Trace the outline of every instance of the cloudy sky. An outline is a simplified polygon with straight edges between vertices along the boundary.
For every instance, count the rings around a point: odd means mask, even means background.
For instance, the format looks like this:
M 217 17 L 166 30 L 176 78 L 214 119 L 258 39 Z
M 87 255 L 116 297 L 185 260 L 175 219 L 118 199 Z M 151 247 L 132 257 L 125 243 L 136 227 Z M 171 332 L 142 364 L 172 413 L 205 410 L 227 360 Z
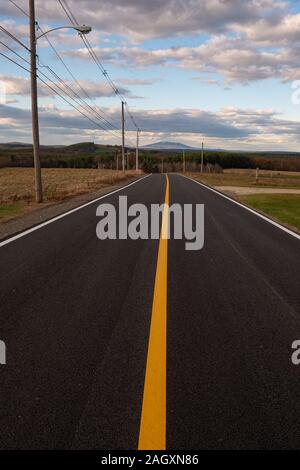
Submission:
M 259 0 L 67 0 L 67 4 L 78 23 L 92 25 L 93 31 L 88 38 L 101 62 L 128 103 L 130 110 L 142 132 L 142 145 L 162 140 L 178 141 L 194 146 L 200 146 L 202 141 L 210 148 L 257 150 L 300 150 L 300 1 Z M 39 82 L 39 95 L 41 139 L 43 144 L 66 144 L 83 141 L 120 143 L 120 97 L 116 95 L 100 69 L 92 60 L 80 37 L 72 30 L 66 29 L 49 33 L 49 39 L 67 67 L 68 71 L 45 39 L 38 40 L 39 75 L 52 89 Z M 31 141 L 29 73 L 0 55 L 0 141 Z M 0 1 L 0 25 L 28 46 L 28 0 L 13 0 L 23 10 L 21 12 L 10 0 Z M 36 0 L 38 26 L 44 31 L 53 27 L 70 25 L 70 20 L 57 0 Z M 28 51 L 2 30 L 0 34 L 0 51 L 27 69 Z M 128 143 L 135 140 L 134 127 L 127 114 Z M 112 128 L 107 122 L 113 124 L 113 130 L 104 133 L 96 124 Z M 54 93 L 55 83 L 69 104 Z M 71 104 L 80 109 L 80 114 Z

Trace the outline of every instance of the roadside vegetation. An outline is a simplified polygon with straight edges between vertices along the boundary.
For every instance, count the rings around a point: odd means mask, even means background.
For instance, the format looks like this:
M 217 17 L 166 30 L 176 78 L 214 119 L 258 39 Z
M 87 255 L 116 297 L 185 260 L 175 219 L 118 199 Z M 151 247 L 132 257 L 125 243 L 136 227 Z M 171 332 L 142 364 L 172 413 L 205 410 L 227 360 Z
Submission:
M 73 196 L 96 191 L 100 189 L 120 183 L 136 176 L 135 172 L 131 171 L 124 173 L 111 170 L 73 169 L 47 169 L 42 170 L 44 194 L 44 205 L 49 203 L 58 202 Z M 6 221 L 31 210 L 37 207 L 35 203 L 34 180 L 34 172 L 32 168 L 2 168 L 0 171 L 0 222 Z
M 185 154 L 185 173 L 193 178 L 227 193 L 253 207 L 294 228 L 299 229 L 299 205 L 300 177 L 300 153 L 251 153 L 215 151 L 205 151 L 204 156 L 204 172 L 200 174 L 201 166 L 201 152 L 187 150 Z M 66 146 L 41 147 L 41 160 L 43 171 L 44 205 L 61 201 L 72 196 L 92 192 L 107 186 L 119 183 L 135 175 L 135 151 L 129 149 L 126 161 L 127 174 L 121 173 L 121 146 L 99 145 L 90 142 Z M 35 208 L 34 197 L 34 178 L 32 149 L 30 145 L 10 144 L 0 146 L 0 221 L 8 220 Z M 175 151 L 140 149 L 140 169 L 146 173 L 183 172 L 183 152 Z M 283 194 L 276 194 L 279 190 Z
M 274 219 L 282 223 L 287 225 L 295 230 L 300 232 L 300 195 L 296 194 L 292 195 L 280 194 L 260 194 L 258 195 L 250 195 L 241 197 L 240 200 L 246 204 L 268 215 Z
M 229 169 L 231 170 L 225 170 L 221 173 L 187 173 L 187 174 L 200 181 L 211 186 L 220 187 L 241 187 L 264 188 L 300 189 L 300 172 L 263 171 L 260 170 L 258 174 L 258 178 L 256 178 L 256 171 L 251 169 L 244 170 L 238 169 L 240 170 Z
M 269 216 L 279 222 L 286 225 L 292 229 L 300 232 L 300 172 L 289 172 L 259 171 L 257 179 L 255 170 L 232 170 L 227 170 L 220 174 L 210 174 L 188 173 L 187 175 L 198 181 L 213 187 L 223 192 L 253 208 Z
M 41 162 L 43 168 L 84 168 L 121 169 L 121 146 L 98 145 L 90 142 L 66 146 L 41 146 Z M 206 173 L 219 173 L 227 169 L 255 169 L 279 171 L 300 171 L 300 154 L 284 153 L 256 153 L 228 152 L 215 150 L 204 152 L 204 168 Z M 164 171 L 173 172 L 182 171 L 183 163 L 183 151 L 176 151 L 140 149 L 140 166 L 143 171 L 156 173 L 161 171 L 163 165 Z M 0 145 L 0 167 L 33 167 L 32 146 L 20 146 L 11 144 L 8 146 Z M 186 171 L 199 172 L 201 167 L 201 151 L 185 151 Z M 135 169 L 135 149 L 129 150 L 128 169 Z
M 19 203 L 9 204 L 0 204 L 0 223 L 5 220 L 6 221 L 16 217 L 24 212 L 24 203 L 18 202 Z

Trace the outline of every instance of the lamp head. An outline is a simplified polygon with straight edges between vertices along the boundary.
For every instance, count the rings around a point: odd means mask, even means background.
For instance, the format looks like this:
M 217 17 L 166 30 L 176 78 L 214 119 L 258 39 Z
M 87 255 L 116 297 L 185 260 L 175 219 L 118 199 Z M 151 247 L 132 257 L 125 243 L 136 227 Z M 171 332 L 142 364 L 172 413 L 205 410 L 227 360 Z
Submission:
M 81 26 L 76 26 L 75 29 L 80 33 L 84 35 L 89 34 L 92 30 L 93 29 L 89 26 L 83 25 L 79 25 Z

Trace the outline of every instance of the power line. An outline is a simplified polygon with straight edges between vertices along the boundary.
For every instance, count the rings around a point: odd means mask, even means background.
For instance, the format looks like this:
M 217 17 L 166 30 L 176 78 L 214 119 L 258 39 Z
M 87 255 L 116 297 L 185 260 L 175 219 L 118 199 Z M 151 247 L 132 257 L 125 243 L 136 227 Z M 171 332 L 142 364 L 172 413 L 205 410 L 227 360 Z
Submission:
M 65 94 L 79 106 L 85 110 L 86 112 L 90 112 L 90 110 L 94 111 L 76 92 L 66 83 L 48 66 L 46 66 L 49 70 L 61 84 L 63 86 L 69 90 L 71 91 L 67 93 L 67 91 L 63 89 L 56 83 L 44 73 L 39 69 L 39 74 L 43 75 L 46 78 L 54 85 L 61 90 L 61 92 Z M 105 126 L 101 121 L 101 124 L 96 123 L 101 129 L 114 135 L 115 137 L 120 138 L 120 136 L 115 133 L 110 129 Z M 99 119 L 96 114 L 96 119 L 100 120 Z M 82 105 L 80 101 L 84 103 Z M 39 76 L 38 74 L 38 78 L 40 78 Z M 72 96 L 70 93 L 71 92 Z
M 130 113 L 127 101 L 123 94 L 121 93 L 111 78 L 96 54 L 88 39 L 82 35 L 80 33 L 80 36 L 87 48 L 94 61 L 100 70 L 102 74 L 106 79 L 115 93 L 115 94 L 119 96 L 121 101 L 125 102 L 125 108 L 131 120 L 136 128 L 137 129 L 139 128 L 138 127 L 131 113 Z
M 79 109 L 48 83 L 42 78 L 38 75 L 39 80 L 46 86 L 73 108 L 83 116 L 85 117 L 91 122 L 103 131 L 108 131 L 91 118 Z M 23 66 L 13 59 L 5 54 L 1 52 L 0 51 L 0 55 L 21 68 L 27 72 L 31 74 L 30 70 Z M 60 87 L 45 74 L 43 72 L 39 71 L 39 73 L 52 83 L 57 88 L 64 93 L 66 93 Z M 116 135 L 115 136 L 119 138 L 119 137 L 120 136 Z M 73 98 L 68 95 L 71 99 Z
M 70 10 L 67 4 L 66 3 L 66 7 L 61 0 L 58 0 L 59 3 L 63 9 L 70 21 L 73 25 L 78 24 L 74 16 Z
M 21 41 L 15 36 L 12 34 L 5 28 L 1 25 L 0 26 L 0 30 L 5 33 L 12 39 L 18 43 L 29 52 L 30 52 L 30 49 Z
M 30 73 L 31 73 L 30 70 L 27 69 L 23 66 L 14 60 L 12 58 L 1 52 L 0 51 L 0 55 L 4 57 L 18 66 L 24 70 Z
M 137 131 L 139 128 L 131 112 L 130 112 L 128 104 L 125 98 L 121 93 L 110 77 L 107 71 L 102 64 L 93 49 L 90 43 L 86 37 L 80 34 L 80 36 L 94 61 L 99 68 L 104 77 L 106 78 L 109 83 L 115 94 L 120 96 L 121 100 L 124 101 L 126 111 Z M 52 49 L 58 58 L 62 63 L 70 75 L 77 85 L 89 100 L 93 101 L 86 91 L 81 85 L 67 66 L 60 55 L 46 35 L 45 38 Z M 68 5 L 66 0 L 58 0 L 59 3 L 72 24 L 75 26 L 78 25 L 78 21 Z M 3 27 L 0 24 L 0 28 L 13 39 L 18 42 L 21 46 L 25 48 L 30 52 L 30 49 L 24 44 Z M 13 0 L 9 0 L 13 5 L 27 17 L 29 17 L 29 14 L 15 2 Z M 99 107 L 96 111 L 100 114 L 104 114 L 108 119 L 102 118 L 117 131 L 117 129 L 113 124 L 108 121 L 110 118 L 102 109 L 100 113 Z M 43 34 L 43 30 L 38 26 L 38 27 Z
M 83 93 L 87 98 L 89 100 L 93 103 L 93 100 L 86 90 L 85 90 L 81 84 L 76 78 L 72 72 L 54 46 L 51 42 L 49 38 L 45 34 L 45 38 L 55 54 L 74 81 L 78 87 Z M 119 129 L 110 121 L 111 117 L 96 105 L 94 110 L 91 106 L 91 108 L 94 113 L 110 127 L 119 133 Z M 44 34 L 44 32 L 42 28 L 37 24 L 37 28 Z M 80 97 L 81 100 L 89 106 L 84 100 Z
M 47 36 L 45 34 L 45 38 L 57 57 L 63 65 L 78 87 L 83 93 L 91 102 L 93 101 L 91 97 L 74 75 L 61 56 L 51 42 Z M 116 126 L 108 120 L 112 118 L 102 110 L 96 105 L 95 110 L 101 119 L 102 119 L 115 130 L 118 130 Z M 43 29 L 38 26 L 39 30 L 43 33 Z M 105 116 L 107 117 L 102 117 Z
M 29 60 L 26 59 L 19 54 L 6 44 L 1 41 L 0 40 L 0 44 L 7 48 L 9 50 L 17 56 L 24 61 L 29 65 L 30 65 L 30 64 Z
M 6 44 L 1 41 L 0 42 L 0 43 L 8 49 L 30 65 L 30 62 L 23 57 Z M 30 73 L 30 72 L 31 71 L 24 67 L 13 59 L 5 54 L 1 53 L 2 56 L 9 60 L 23 69 Z M 55 86 L 61 90 L 63 92 L 65 91 L 54 82 L 45 74 L 40 70 L 39 69 L 39 73 L 46 78 Z M 54 74 L 57 79 L 63 83 L 64 83 L 60 78 L 51 68 L 47 66 L 48 69 Z M 76 100 L 71 96 L 67 93 L 65 92 L 69 98 L 73 99 L 76 103 Z M 109 130 L 101 126 L 97 126 L 100 127 L 103 131 L 107 131 Z M 41 78 L 39 75 L 38 77 L 46 86 L 47 84 Z M 75 92 L 69 87 L 71 91 L 75 94 Z M 68 101 L 66 102 L 72 106 L 72 104 Z M 115 136 L 119 138 L 118 134 L 114 134 Z M 98 125 L 95 121 L 91 121 Z M 55 92 L 53 89 L 54 88 L 51 89 Z M 56 92 L 58 95 L 59 93 Z M 76 109 L 79 111 L 77 108 Z
M 39 69 L 39 80 L 67 103 L 99 128 L 105 132 L 109 132 L 116 137 L 121 138 L 112 130 L 120 131 L 109 120 L 102 116 L 100 112 L 88 104 L 78 93 L 74 91 L 70 85 L 60 78 L 58 74 L 49 66 L 40 64 L 40 67 L 46 67 L 55 78 L 65 89 L 60 86 Z M 45 36 L 46 40 L 77 85 L 87 98 L 92 101 L 90 96 L 75 77 L 49 39 Z M 29 48 L 5 28 L 0 24 L 0 29 L 29 52 L 31 52 Z M 15 51 L 6 44 L 0 41 L 1 44 L 23 61 L 30 65 L 30 62 Z M 0 54 L 13 63 L 29 73 L 32 72 L 10 57 L 0 52 Z M 77 21 L 72 13 L 67 14 L 67 11 L 59 0 L 59 2 L 62 6 L 72 24 Z M 30 16 L 24 10 L 11 0 L 9 0 L 12 4 L 28 17 Z M 41 75 L 51 82 L 53 86 L 60 90 L 60 93 L 54 88 L 43 80 L 40 75 Z M 97 120 L 102 123 L 100 124 L 84 113 L 92 112 Z M 62 94 L 67 95 L 69 99 L 76 103 L 76 106 L 62 95 Z M 93 50 L 92 52 L 98 64 L 98 59 Z M 114 91 L 118 94 L 118 89 L 114 86 Z M 102 72 L 106 72 L 104 68 Z M 77 109 L 79 105 L 81 109 Z M 39 26 L 38 28 L 42 31 L 42 30 Z
M 75 98 L 68 93 L 52 80 L 45 74 L 40 70 L 38 78 L 46 85 L 48 84 L 39 76 L 41 75 L 51 82 L 55 86 L 63 93 L 64 93 L 71 99 L 79 106 L 89 113 L 89 110 L 94 111 L 92 107 L 91 107 L 81 99 L 81 97 L 57 75 L 50 67 L 46 66 L 49 70 L 62 85 L 66 86 L 71 92 L 75 97 Z M 92 122 L 103 131 L 109 132 L 119 139 L 121 137 L 109 129 L 98 123 L 82 112 L 68 100 L 67 100 L 59 93 L 55 89 L 51 87 L 52 91 L 54 92 L 62 98 L 71 106 Z M 30 66 L 30 62 L 19 54 L 6 44 L 0 41 L 0 43 L 19 58 L 26 62 Z M 17 62 L 13 59 L 5 54 L 0 53 L 5 58 L 29 73 L 31 73 L 31 71 Z M 76 98 L 80 99 L 84 103 L 83 105 L 77 102 Z M 86 108 L 89 107 L 89 109 Z
M 74 105 L 67 99 L 50 85 L 44 80 L 39 76 L 38 75 L 39 80 L 56 94 L 68 104 L 72 107 L 78 112 L 85 117 L 91 122 L 103 131 L 106 131 L 106 129 L 104 129 L 95 121 L 79 109 Z M 55 86 L 64 92 L 59 86 L 48 77 L 44 74 L 41 74 L 44 76 Z
M 99 59 L 92 47 L 89 41 L 86 37 L 81 34 L 79 34 L 86 47 L 92 58 L 102 73 L 109 83 L 116 95 L 119 95 L 120 99 L 124 101 L 126 110 L 134 126 L 138 130 L 139 128 L 134 118 L 129 109 L 128 104 L 125 97 L 121 94 L 119 90 L 109 75 L 107 71 Z M 61 5 L 63 9 L 70 21 L 74 26 L 78 26 L 79 23 L 68 5 L 66 0 L 58 0 L 59 4 Z
M 67 103 L 92 122 L 103 131 L 112 132 L 103 127 L 84 113 L 58 92 L 52 87 L 48 84 L 38 75 L 39 80 L 47 86 L 56 94 L 62 98 Z M 48 80 L 61 91 L 64 93 L 66 93 L 69 98 L 74 100 L 78 104 L 74 98 L 67 93 L 45 74 L 39 70 L 39 74 L 40 74 Z M 0 55 L 4 57 L 13 63 L 29 73 L 31 73 L 31 71 L 17 62 L 13 59 L 0 51 Z M 11 48 L 1 41 L 0 43 L 12 52 L 25 61 L 30 64 L 27 60 L 11 49 Z M 117 134 L 114 134 L 115 137 L 120 138 Z M 58 80 L 60 78 L 57 76 Z
M 102 73 L 109 83 L 115 94 L 119 96 L 121 101 L 123 101 L 125 105 L 126 112 L 127 112 L 137 130 L 139 128 L 138 127 L 129 111 L 127 102 L 125 98 L 120 92 L 110 77 L 103 65 L 98 58 L 88 40 L 88 39 L 81 35 L 80 35 L 88 50 L 91 56 L 98 67 Z
M 25 15 L 28 17 L 29 17 L 29 14 L 17 4 L 12 0 L 9 0 L 10 4 L 11 3 L 19 10 Z
M 73 96 L 75 96 L 74 100 L 78 100 L 81 102 L 80 106 L 84 107 L 87 112 L 91 112 L 94 113 L 95 117 L 100 120 L 101 120 L 102 126 L 106 125 L 106 129 L 109 131 L 112 131 L 111 127 L 111 123 L 107 121 L 91 106 L 75 91 L 74 91 L 72 87 L 57 74 L 50 66 L 41 65 L 39 61 L 39 66 L 47 68 L 54 77 L 66 88 L 71 92 Z M 107 127 L 108 124 L 109 127 Z
M 96 65 L 100 70 L 101 73 L 106 79 L 117 96 L 118 94 L 122 102 L 124 102 L 126 111 L 128 114 L 136 129 L 139 130 L 139 128 L 136 123 L 133 117 L 128 108 L 127 102 L 124 96 L 120 92 L 114 83 L 93 49 L 88 39 L 83 35 L 79 34 L 87 49 L 89 53 Z M 78 22 L 75 16 L 68 5 L 66 0 L 57 0 L 63 9 L 70 21 L 73 26 L 78 26 Z M 131 145 L 134 146 L 134 145 L 131 141 Z M 126 139 L 129 140 L 131 139 Z
M 65 63 L 62 58 L 49 39 L 45 34 L 45 38 L 52 49 L 60 61 L 61 61 L 65 68 L 76 83 L 81 90 L 85 95 L 86 97 L 92 101 L 90 96 L 88 94 L 83 88 L 79 82 Z M 12 0 L 9 0 L 12 4 L 24 14 L 29 18 L 29 14 L 18 5 Z M 116 130 L 118 130 L 116 127 L 105 118 L 101 116 L 99 111 L 96 111 L 100 118 L 101 119 L 102 119 L 109 125 Z M 62 3 L 60 2 L 61 5 L 64 9 L 66 13 L 71 21 L 72 23 L 72 18 L 69 16 L 67 11 L 64 7 Z M 38 30 L 39 28 L 43 34 L 43 29 L 38 26 Z M 7 34 L 11 34 L 7 31 L 6 30 Z M 101 112 L 105 114 L 103 111 Z
M 130 111 L 129 112 L 129 107 L 126 99 L 122 93 L 119 90 L 111 78 L 96 54 L 91 45 L 88 39 L 80 34 L 81 38 L 90 52 L 94 58 L 94 60 L 98 66 L 102 73 L 109 83 L 116 95 L 119 95 L 120 99 L 125 103 L 125 108 L 127 113 L 136 129 L 138 129 L 138 127 Z

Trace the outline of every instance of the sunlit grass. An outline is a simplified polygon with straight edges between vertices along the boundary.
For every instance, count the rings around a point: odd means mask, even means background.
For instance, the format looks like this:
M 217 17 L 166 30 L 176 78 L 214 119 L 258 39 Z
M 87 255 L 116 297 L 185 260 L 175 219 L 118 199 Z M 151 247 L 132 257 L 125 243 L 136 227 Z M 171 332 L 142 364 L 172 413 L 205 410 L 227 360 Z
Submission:
M 240 197 L 240 200 L 250 206 L 269 215 L 277 220 L 294 228 L 300 231 L 300 195 L 296 194 L 260 194 L 258 195 L 252 195 Z

